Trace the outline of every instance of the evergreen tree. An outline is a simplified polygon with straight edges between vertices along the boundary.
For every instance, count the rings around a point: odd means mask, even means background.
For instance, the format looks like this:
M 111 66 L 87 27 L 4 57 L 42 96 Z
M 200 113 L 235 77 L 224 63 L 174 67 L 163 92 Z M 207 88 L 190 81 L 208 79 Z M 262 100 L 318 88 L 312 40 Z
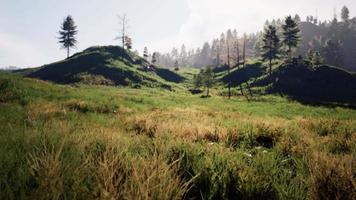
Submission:
M 62 24 L 61 25 L 59 33 L 59 43 L 61 43 L 63 48 L 67 50 L 67 58 L 69 58 L 70 52 L 70 48 L 74 48 L 77 42 L 75 35 L 78 33 L 77 27 L 73 19 L 69 14 L 64 20 Z
M 224 63 L 225 62 L 226 64 L 226 54 L 225 56 L 226 52 L 225 50 L 226 48 L 226 38 L 224 33 L 222 33 L 220 37 L 220 45 L 219 43 L 220 51 L 220 57 L 222 62 Z
M 144 47 L 143 55 L 144 59 L 148 60 L 148 48 L 146 47 Z
M 195 80 L 194 81 L 196 82 L 197 86 L 204 86 L 206 89 L 206 95 L 208 98 L 210 93 L 210 89 L 215 83 L 214 74 L 213 70 L 209 67 L 204 70 L 200 70 L 200 73 L 197 75 Z
M 177 49 L 175 48 L 173 48 L 171 52 L 171 55 L 172 59 L 177 60 L 175 59 L 179 59 L 179 53 Z
M 182 66 L 186 66 L 187 64 L 187 54 L 185 45 L 184 44 L 181 46 L 180 57 L 180 61 Z
M 130 37 L 126 36 L 124 37 L 126 37 L 125 42 L 126 49 L 130 51 L 132 48 L 132 39 Z
M 299 15 L 297 13 L 294 18 L 294 20 L 298 23 L 302 22 L 301 21 L 301 19 Z
M 210 46 L 208 42 L 205 42 L 199 56 L 200 58 L 200 62 L 199 62 L 201 67 L 204 67 L 211 64 L 211 60 L 210 62 L 211 56 L 211 50 Z
M 314 52 L 312 60 L 311 59 L 314 68 L 315 68 L 319 67 L 322 63 L 323 62 L 323 58 L 322 58 L 320 53 L 317 51 L 315 52 Z
M 203 80 L 202 73 L 203 75 L 202 71 L 202 69 L 199 74 L 194 75 L 193 80 L 194 85 L 195 89 L 198 89 L 202 87 L 203 85 Z
M 343 64 L 342 47 L 340 40 L 334 38 L 332 39 L 328 39 L 325 43 L 324 47 L 323 48 L 323 52 L 325 56 L 326 60 L 326 62 L 332 65 L 339 66 Z
M 280 43 L 279 45 L 280 40 L 277 35 L 277 31 L 275 27 L 271 25 L 267 27 L 263 36 L 263 40 L 262 53 L 263 60 L 269 60 L 269 72 L 271 76 L 272 70 L 272 60 L 278 58 Z
M 300 41 L 300 30 L 297 23 L 293 20 L 291 16 L 287 16 L 289 17 L 286 17 L 285 22 L 282 26 L 283 32 L 283 36 L 284 36 L 283 40 L 283 44 L 287 47 L 287 53 L 290 60 L 292 56 L 292 48 L 297 48 Z
M 211 50 L 211 54 L 213 63 L 215 66 L 219 66 L 220 64 L 220 43 L 218 39 L 215 39 L 212 44 Z
M 179 71 L 179 64 L 178 60 L 175 60 L 174 66 L 174 70 L 177 71 Z
M 311 62 L 313 61 L 313 59 L 315 51 L 311 49 L 309 49 L 306 55 L 306 59 Z
M 344 5 L 341 11 L 341 18 L 344 22 L 348 22 L 349 20 L 349 9 L 345 6 Z
M 157 52 L 155 52 L 152 54 L 152 58 L 151 61 L 154 66 L 157 61 Z

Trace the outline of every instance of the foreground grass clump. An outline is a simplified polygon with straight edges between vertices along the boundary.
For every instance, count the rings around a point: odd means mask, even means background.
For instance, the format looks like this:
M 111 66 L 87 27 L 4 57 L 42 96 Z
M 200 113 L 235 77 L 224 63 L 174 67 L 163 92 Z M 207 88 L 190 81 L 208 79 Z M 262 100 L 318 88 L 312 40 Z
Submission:
M 275 96 L 264 96 L 249 102 L 242 98 L 235 98 L 229 101 L 220 97 L 202 99 L 184 92 L 169 92 L 165 90 L 144 88 L 134 89 L 94 86 L 62 86 L 0 73 L 0 199 L 356 199 L 356 183 L 354 175 L 356 148 L 356 110 L 341 108 L 312 107 Z

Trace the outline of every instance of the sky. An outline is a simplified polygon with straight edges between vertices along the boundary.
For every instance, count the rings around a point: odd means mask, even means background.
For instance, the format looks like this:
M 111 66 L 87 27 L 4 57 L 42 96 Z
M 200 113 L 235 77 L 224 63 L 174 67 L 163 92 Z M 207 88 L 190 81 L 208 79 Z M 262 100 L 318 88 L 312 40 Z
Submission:
M 202 46 L 205 41 L 210 41 L 228 29 L 237 29 L 239 34 L 256 32 L 262 30 L 264 22 L 275 18 L 283 18 L 288 15 L 294 15 L 298 13 L 302 19 L 309 15 L 317 15 L 320 20 L 331 20 L 335 9 L 338 14 L 344 4 L 349 8 L 351 17 L 356 15 L 356 0 L 300 0 L 296 1 L 282 0 L 0 0 L 0 68 L 9 66 L 28 67 L 37 67 L 66 58 L 66 52 L 60 48 L 57 37 L 60 25 L 66 15 L 72 15 L 78 27 L 79 32 L 77 36 L 78 41 L 77 48 L 72 50 L 72 54 L 94 45 L 120 45 L 119 41 L 114 39 L 120 32 L 118 16 L 125 14 L 129 17 L 129 33 L 133 41 L 133 48 L 141 52 L 146 45 L 150 51 L 168 52 L 174 47 L 180 47 L 183 43 L 189 48 L 196 48 Z

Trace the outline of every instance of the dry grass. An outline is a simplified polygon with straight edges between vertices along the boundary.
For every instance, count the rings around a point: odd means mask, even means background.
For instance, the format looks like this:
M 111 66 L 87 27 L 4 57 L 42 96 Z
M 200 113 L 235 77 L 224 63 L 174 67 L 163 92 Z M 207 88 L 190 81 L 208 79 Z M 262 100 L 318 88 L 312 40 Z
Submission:
M 338 156 L 325 153 L 313 153 L 308 159 L 308 163 L 310 171 L 312 183 L 312 199 L 335 199 L 339 200 L 348 199 L 356 199 L 356 183 L 355 174 L 356 160 L 352 155 L 348 155 Z
M 228 101 L 222 98 L 201 99 L 181 93 L 168 93 L 155 90 L 134 90 L 102 87 L 70 88 L 34 81 L 27 80 L 26 84 L 18 86 L 16 81 L 6 81 L 5 97 L 0 97 L 0 102 L 7 102 L 0 105 L 0 190 L 0 199 L 212 199 L 355 199 L 355 183 L 356 121 L 352 117 L 356 115 L 353 110 L 320 108 L 309 107 L 284 101 L 274 102 L 266 97 L 266 102 L 245 102 L 241 99 Z M 330 113 L 338 115 L 330 117 Z

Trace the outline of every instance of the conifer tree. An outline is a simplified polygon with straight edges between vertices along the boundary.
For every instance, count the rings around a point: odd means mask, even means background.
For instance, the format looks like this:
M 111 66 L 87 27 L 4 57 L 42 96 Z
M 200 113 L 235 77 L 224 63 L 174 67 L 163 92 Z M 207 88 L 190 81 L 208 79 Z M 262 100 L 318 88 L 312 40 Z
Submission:
M 144 47 L 143 55 L 144 59 L 148 60 L 148 48 L 146 47 Z
M 320 66 L 322 64 L 323 60 L 322 56 L 321 55 L 317 50 L 316 53 L 315 51 L 312 59 L 312 61 L 313 67 L 316 68 Z
M 307 53 L 306 54 L 306 59 L 311 62 L 312 62 L 314 55 L 315 51 L 313 49 L 309 49 Z
M 296 21 L 291 18 L 293 17 L 289 16 L 287 18 L 286 16 L 285 22 L 282 26 L 283 32 L 283 43 L 287 48 L 287 53 L 290 60 L 292 56 L 292 49 L 298 47 L 298 45 L 300 41 L 300 30 Z
M 341 11 L 341 17 L 344 22 L 348 22 L 349 20 L 349 9 L 345 6 L 344 5 Z
M 125 42 L 126 49 L 130 51 L 132 48 L 132 39 L 130 37 L 126 36 L 124 37 L 126 37 Z
M 209 67 L 207 69 L 202 71 L 202 82 L 204 87 L 205 85 L 206 89 L 206 96 L 209 97 L 211 87 L 215 84 L 214 74 L 213 70 Z
M 175 60 L 174 66 L 174 70 L 177 71 L 179 71 L 179 64 L 178 60 Z
M 263 60 L 269 60 L 269 72 L 271 76 L 272 70 L 272 60 L 278 58 L 280 43 L 279 45 L 280 40 L 277 35 L 277 31 L 275 27 L 271 25 L 269 25 L 265 30 L 265 32 L 263 36 L 262 56 Z
M 153 65 L 157 62 L 157 54 L 155 51 L 152 55 L 152 60 L 151 61 Z
M 63 48 L 67 50 L 67 58 L 69 58 L 70 52 L 70 48 L 74 48 L 76 45 L 77 41 L 75 36 L 78 32 L 77 27 L 73 19 L 69 14 L 64 20 L 62 24 L 61 25 L 59 33 L 60 36 L 58 37 L 59 41 L 60 44 L 61 42 L 62 48 Z

